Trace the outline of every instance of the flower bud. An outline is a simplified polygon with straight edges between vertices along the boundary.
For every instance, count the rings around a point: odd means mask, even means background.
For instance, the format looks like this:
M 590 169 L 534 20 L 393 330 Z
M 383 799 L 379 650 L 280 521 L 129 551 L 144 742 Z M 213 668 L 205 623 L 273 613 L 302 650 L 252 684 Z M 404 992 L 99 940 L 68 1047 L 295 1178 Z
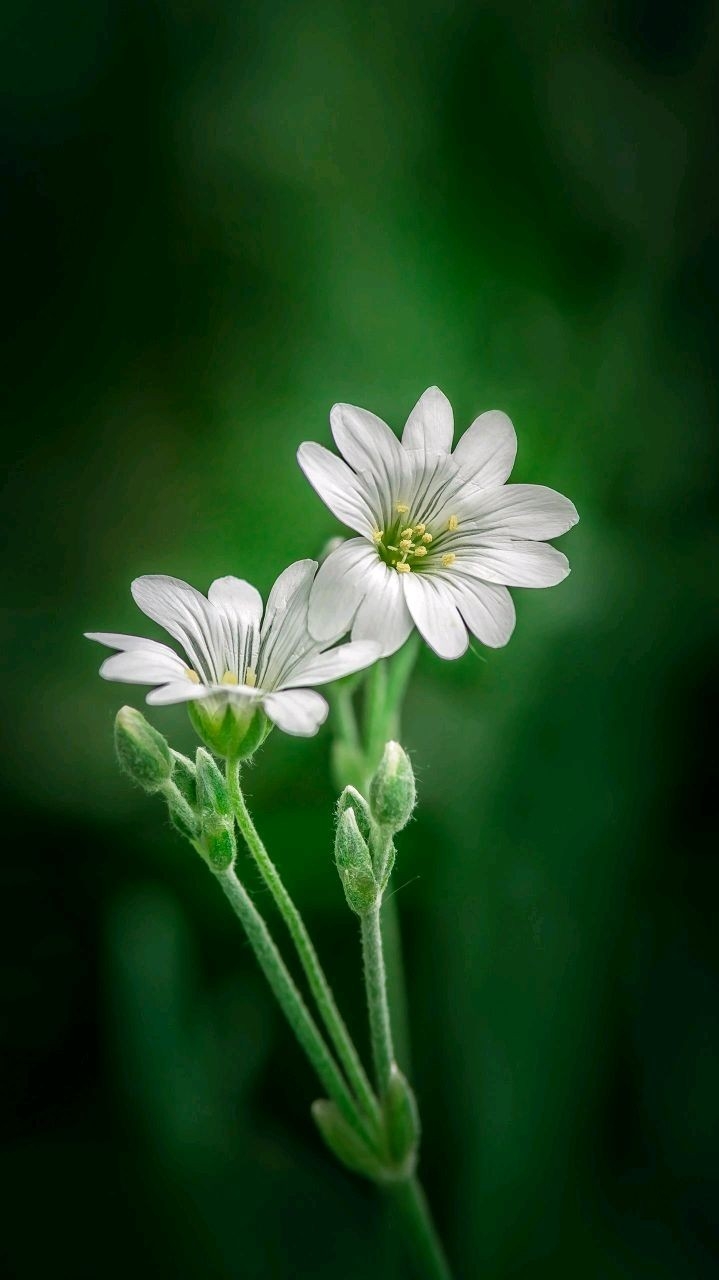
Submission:
M 196 771 L 195 764 L 187 757 L 171 748 L 172 767 L 172 780 L 187 803 L 194 808 L 197 802 Z
M 319 1099 L 312 1104 L 312 1115 L 323 1139 L 334 1156 L 351 1171 L 365 1176 L 376 1181 L 384 1181 L 385 1171 L 383 1163 L 365 1141 L 345 1119 L 333 1102 L 325 1099 Z
M 365 914 L 376 905 L 378 889 L 369 848 L 360 831 L 354 808 L 349 806 L 339 814 L 335 842 L 335 859 L 347 902 L 351 909 L 361 916 Z
M 353 809 L 359 831 L 366 844 L 370 844 L 372 833 L 372 820 L 369 806 L 364 798 L 355 787 L 347 785 L 338 799 L 337 808 L 338 819 L 346 809 Z
M 203 822 L 215 815 L 227 816 L 231 813 L 230 801 L 226 781 L 212 756 L 204 748 L 198 748 L 196 754 L 196 781 L 197 803 Z
M 411 1175 L 415 1166 L 420 1134 L 420 1120 L 415 1096 L 408 1082 L 395 1063 L 392 1063 L 389 1082 L 383 1102 L 387 1140 L 390 1153 L 395 1165 L 404 1170 L 406 1176 Z
M 195 731 L 208 748 L 219 757 L 241 760 L 251 757 L 273 728 L 258 703 L 221 697 L 188 702 L 188 712 Z
M 387 828 L 394 833 L 400 831 L 410 819 L 416 802 L 416 791 L 413 770 L 408 756 L 398 743 L 391 741 L 386 744 L 382 759 L 371 781 L 369 792 L 372 814 L 378 824 Z
M 157 792 L 166 784 L 172 774 L 172 759 L 169 746 L 164 737 L 148 723 L 144 716 L 134 708 L 126 706 L 118 711 L 115 722 L 114 736 L 116 753 L 120 766 L 134 782 L 150 793 Z
M 234 861 L 236 853 L 236 845 L 234 833 L 234 823 L 216 814 L 203 823 L 202 832 L 202 844 L 206 852 L 207 860 L 212 870 L 220 873 L 230 867 Z

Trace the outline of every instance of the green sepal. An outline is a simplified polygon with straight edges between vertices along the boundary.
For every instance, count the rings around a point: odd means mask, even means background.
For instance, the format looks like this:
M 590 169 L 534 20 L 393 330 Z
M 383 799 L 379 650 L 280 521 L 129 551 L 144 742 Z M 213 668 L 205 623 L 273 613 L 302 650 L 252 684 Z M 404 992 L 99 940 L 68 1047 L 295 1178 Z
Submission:
M 354 807 L 348 807 L 339 813 L 335 841 L 335 860 L 347 902 L 351 909 L 361 916 L 365 914 L 374 907 L 377 901 L 378 889 L 369 849 L 359 829 Z
M 165 738 L 149 724 L 140 711 L 125 705 L 117 712 L 114 729 L 114 739 L 117 758 L 121 768 L 132 780 L 149 793 L 154 793 L 162 789 L 171 777 L 172 769 L 172 759 L 169 746 Z
M 419 1112 L 413 1090 L 399 1068 L 393 1062 L 388 1086 L 384 1096 L 383 1103 L 387 1144 L 393 1163 L 409 1175 L 414 1169 L 421 1130 Z
M 416 803 L 416 787 L 411 761 L 399 743 L 391 741 L 386 744 L 382 759 L 370 783 L 369 796 L 372 814 L 377 823 L 394 833 L 400 831 L 409 821 Z
M 344 1118 L 334 1103 L 324 1098 L 313 1102 L 311 1109 L 313 1118 L 321 1135 L 332 1154 L 347 1168 L 374 1181 L 386 1181 L 386 1168 L 381 1160 Z
M 179 798 L 175 792 L 174 796 L 172 788 L 168 787 L 164 792 L 170 820 L 175 829 L 185 838 L 193 842 L 197 839 L 200 829 L 199 823 L 194 809 L 181 793 Z
M 251 757 L 268 735 L 273 726 L 258 704 L 247 703 L 221 696 L 188 703 L 188 712 L 195 731 L 209 750 L 219 757 L 242 760 Z

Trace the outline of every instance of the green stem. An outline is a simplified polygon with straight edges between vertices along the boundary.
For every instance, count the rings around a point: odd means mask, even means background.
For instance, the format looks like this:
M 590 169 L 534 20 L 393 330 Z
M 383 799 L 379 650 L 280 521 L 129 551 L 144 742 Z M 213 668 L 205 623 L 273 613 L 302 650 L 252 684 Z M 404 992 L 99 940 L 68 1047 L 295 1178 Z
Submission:
M 385 1095 L 389 1084 L 391 1068 L 394 1061 L 394 1052 L 388 1001 L 380 919 L 380 903 L 361 918 L 363 959 L 372 1051 L 377 1083 L 381 1097 Z
M 391 1190 L 392 1197 L 402 1212 L 418 1263 L 428 1280 L 452 1280 L 450 1268 L 432 1218 L 431 1213 L 422 1187 L 418 1179 L 414 1178 L 397 1184 Z
M 339 728 L 339 736 L 349 745 L 355 748 L 360 748 L 360 738 L 352 698 L 352 691 L 348 688 L 341 687 L 329 694 Z
M 344 1071 L 362 1109 L 369 1119 L 379 1122 L 380 1117 L 379 1105 L 358 1054 L 336 1004 L 334 997 L 302 918 L 287 890 L 259 835 L 250 815 L 241 789 L 238 762 L 227 761 L 227 782 L 232 805 L 239 829 L 252 856 L 271 893 L 290 934 L 320 1014 Z
M 235 874 L 232 867 L 216 875 L 229 901 L 240 920 L 259 964 L 290 1025 L 328 1094 L 351 1125 L 362 1133 L 362 1122 L 351 1094 L 280 954 L 263 919 Z

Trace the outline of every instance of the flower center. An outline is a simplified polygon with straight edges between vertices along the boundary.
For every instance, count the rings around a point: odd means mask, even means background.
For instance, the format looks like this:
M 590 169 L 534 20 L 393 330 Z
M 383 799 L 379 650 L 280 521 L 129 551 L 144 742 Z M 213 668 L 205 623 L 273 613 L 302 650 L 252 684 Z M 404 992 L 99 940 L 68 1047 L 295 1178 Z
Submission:
M 408 520 L 409 507 L 401 502 L 395 506 L 396 518 L 387 530 L 376 529 L 372 536 L 380 557 L 389 567 L 402 574 L 422 569 L 431 562 L 433 553 L 438 552 L 446 534 L 453 533 L 458 529 L 459 521 L 457 515 L 451 515 L 444 527 L 431 533 L 424 522 L 413 523 Z M 445 568 L 452 564 L 456 558 L 453 553 L 443 553 L 440 561 Z M 441 557 L 434 555 L 435 561 Z

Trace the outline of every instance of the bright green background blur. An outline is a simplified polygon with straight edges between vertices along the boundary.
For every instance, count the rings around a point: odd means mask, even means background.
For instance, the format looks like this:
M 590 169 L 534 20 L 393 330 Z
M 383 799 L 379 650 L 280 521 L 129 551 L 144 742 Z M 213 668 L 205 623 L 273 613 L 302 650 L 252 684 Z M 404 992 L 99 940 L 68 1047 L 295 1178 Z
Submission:
M 717 73 L 712 6 L 609 2 L 367 4 L 357 0 L 240 5 L 228 0 L 11 0 L 3 20 L 4 303 L 10 396 L 4 503 L 2 814 L 16 836 L 3 855 L 2 1090 L 7 1126 L 0 1262 L 12 1277 L 300 1278 L 374 1280 L 410 1275 L 373 1191 L 329 1162 L 308 1116 L 317 1087 L 261 981 L 246 943 L 204 867 L 168 828 L 161 809 L 119 777 L 112 755 L 112 715 L 126 697 L 141 707 L 142 691 L 102 683 L 84 629 L 144 630 L 128 589 L 138 573 L 170 572 L 205 589 L 213 577 L 234 572 L 266 589 L 287 561 L 316 553 L 338 528 L 298 471 L 294 451 L 303 438 L 329 443 L 328 410 L 338 398 L 372 408 L 399 429 L 422 389 L 436 381 L 451 398 L 460 430 L 486 407 L 509 411 L 520 435 L 515 480 L 550 484 L 575 499 L 582 522 L 562 543 L 574 573 L 554 591 L 517 591 L 518 631 L 507 649 L 445 665 L 425 651 L 407 702 L 404 737 L 416 763 L 421 799 L 417 822 L 402 836 L 395 883 L 404 929 L 416 1084 L 425 1124 L 422 1171 L 459 1275 L 470 1280 L 709 1276 L 717 1254 L 718 1047 L 714 822 L 705 817 L 716 734 L 702 730 L 717 617 L 711 504 L 715 412 L 713 295 L 717 281 L 711 96 Z M 364 1036 L 356 931 L 332 865 L 327 733 L 310 742 L 272 735 L 248 785 L 258 822 L 311 926 L 354 1030 Z M 152 719 L 180 748 L 192 742 L 184 710 L 159 709 Z M 248 868 L 258 907 L 271 907 Z

